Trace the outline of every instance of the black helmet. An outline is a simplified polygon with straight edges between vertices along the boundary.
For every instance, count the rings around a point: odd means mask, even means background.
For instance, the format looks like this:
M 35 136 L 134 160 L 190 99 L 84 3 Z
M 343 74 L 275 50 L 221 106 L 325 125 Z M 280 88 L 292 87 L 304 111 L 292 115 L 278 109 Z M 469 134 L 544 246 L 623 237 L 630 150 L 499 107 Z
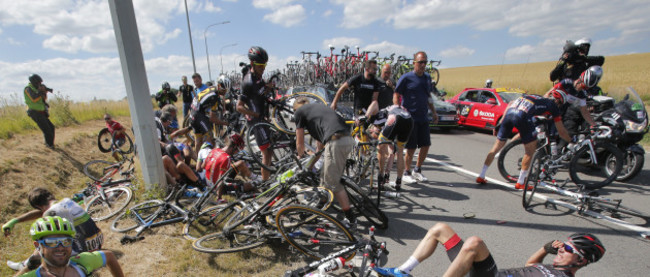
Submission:
M 605 252 L 606 251 L 603 245 L 597 237 L 591 234 L 585 233 L 576 233 L 569 236 L 568 241 L 589 263 L 593 263 L 601 259 Z
M 33 74 L 29 76 L 29 81 L 32 85 L 36 86 L 37 85 L 43 81 L 41 77 L 37 74 Z
M 259 63 L 266 63 L 268 60 L 268 55 L 266 51 L 261 47 L 257 46 L 254 46 L 250 48 L 248 53 L 248 57 L 251 61 Z
M 170 143 L 165 146 L 165 151 L 168 156 L 175 160 L 175 162 L 179 161 L 184 159 L 183 154 L 174 144 Z
M 165 89 L 170 89 L 170 86 L 168 82 L 164 82 L 162 85 L 162 89 L 164 90 Z

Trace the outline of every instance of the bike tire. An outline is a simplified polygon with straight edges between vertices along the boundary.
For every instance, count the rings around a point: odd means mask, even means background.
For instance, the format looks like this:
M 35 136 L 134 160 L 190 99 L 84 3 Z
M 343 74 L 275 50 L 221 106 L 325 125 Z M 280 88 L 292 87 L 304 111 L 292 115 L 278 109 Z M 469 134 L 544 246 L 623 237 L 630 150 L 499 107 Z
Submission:
M 525 209 L 529 209 L 531 205 L 533 199 L 538 187 L 538 185 L 541 180 L 540 175 L 543 169 L 544 157 L 548 157 L 545 153 L 537 151 L 533 156 L 531 160 L 531 164 L 529 168 L 529 176 L 525 179 L 522 200 L 522 205 Z
M 111 225 L 111 230 L 115 232 L 125 233 L 134 229 L 141 225 L 138 217 L 146 221 L 151 216 L 157 213 L 161 209 L 163 208 L 164 202 L 161 200 L 155 199 L 157 200 L 150 200 L 137 204 L 130 208 L 126 210 L 114 219 Z
M 249 154 L 252 156 L 253 160 L 263 168 L 272 172 L 275 172 L 279 166 L 284 164 L 291 160 L 294 144 L 293 140 L 287 134 L 280 131 L 277 127 L 272 124 L 264 122 L 260 122 L 252 126 L 247 130 L 246 139 L 246 146 Z M 268 149 L 272 156 L 270 165 L 264 165 L 261 150 L 257 144 L 256 135 L 261 133 L 262 131 L 268 136 L 269 144 Z
M 437 68 L 433 67 L 429 69 L 428 72 L 431 77 L 431 79 L 436 85 L 439 84 L 440 74 L 439 70 Z
M 305 97 L 309 99 L 309 103 L 321 103 L 326 106 L 326 101 L 321 97 L 315 94 L 307 92 L 298 92 L 284 98 L 283 102 L 279 104 L 274 106 L 271 112 L 271 116 L 272 122 L 279 130 L 283 132 L 291 135 L 295 135 L 296 125 L 295 127 L 295 122 L 292 122 L 292 118 L 295 111 L 293 109 L 293 104 L 296 99 L 300 97 Z
M 337 252 L 347 247 L 356 243 L 356 240 L 349 230 L 339 221 L 320 210 L 314 209 L 310 207 L 301 205 L 292 205 L 281 209 L 277 214 L 275 220 L 279 231 L 287 242 L 304 254 L 313 259 L 321 259 L 332 253 Z M 343 258 L 347 260 L 352 259 L 357 251 L 353 251 Z
M 646 220 L 650 220 L 650 215 L 644 212 L 639 211 L 620 204 L 615 203 L 598 201 L 595 205 L 605 209 L 611 213 L 612 213 L 612 217 L 621 218 L 620 214 L 617 217 L 616 213 L 624 214 L 630 216 L 642 218 Z
M 98 134 L 97 144 L 100 151 L 100 152 L 104 153 L 108 153 L 112 150 L 111 149 L 113 143 L 112 136 L 108 128 L 102 128 Z
M 114 136 L 118 133 L 113 133 L 112 140 L 112 149 L 114 149 L 119 152 L 123 154 L 129 154 L 133 152 L 135 148 L 133 142 L 131 138 L 128 134 L 124 133 L 124 140 L 122 143 L 120 140 L 116 140 Z
M 388 226 L 388 219 L 384 212 L 380 210 L 377 206 L 352 180 L 347 177 L 343 176 L 341 180 L 343 185 L 347 192 L 350 203 L 360 215 L 363 215 L 370 223 L 378 228 L 382 229 L 386 229 Z
M 521 168 L 521 164 L 524 152 L 524 146 L 521 139 L 516 139 L 511 141 L 499 152 L 499 156 L 497 162 L 498 169 L 503 178 L 507 181 L 511 183 L 515 183 L 518 179 Z
M 587 189 L 592 190 L 601 188 L 612 183 L 620 172 L 623 164 L 624 153 L 614 145 L 609 143 L 603 143 L 594 145 L 595 150 L 602 148 L 606 151 L 614 155 L 614 159 L 607 160 L 605 165 L 598 164 L 594 165 L 589 157 L 590 150 L 589 147 L 583 147 L 576 152 L 569 163 L 569 173 L 572 181 L 579 186 L 583 186 Z M 608 175 L 605 171 L 605 167 L 610 167 L 612 170 L 612 174 Z
M 104 191 L 106 199 L 102 198 L 100 195 L 96 195 L 89 200 L 86 204 L 85 210 L 91 217 L 95 221 L 102 221 L 110 218 L 119 213 L 126 208 L 133 198 L 133 192 L 129 187 L 123 186 L 110 188 Z
M 84 165 L 83 171 L 85 175 L 94 181 L 99 182 L 105 182 L 113 176 L 120 170 L 119 164 L 107 161 L 101 160 L 92 160 Z
M 210 233 L 216 232 L 218 227 L 217 223 L 218 221 L 216 217 L 227 205 L 216 205 L 203 209 L 194 219 L 189 221 L 184 224 L 183 229 L 183 235 L 185 239 L 191 240 L 195 240 L 206 235 Z
M 217 254 L 238 252 L 258 247 L 266 243 L 266 238 L 260 235 L 259 222 L 249 225 L 240 224 L 231 229 L 230 234 L 223 234 L 224 227 L 229 226 L 232 221 L 237 221 L 248 216 L 246 204 L 241 202 L 233 202 L 225 207 L 214 215 L 214 220 L 215 232 L 209 234 L 199 238 L 193 242 L 192 247 L 197 251 L 205 253 L 212 253 Z
M 636 177 L 643 167 L 644 163 L 644 155 L 642 154 L 630 151 L 626 151 L 623 164 L 620 173 L 616 176 L 616 181 L 622 182 L 627 181 Z M 609 166 L 605 168 L 605 169 L 608 176 L 613 174 L 614 169 Z M 615 156 L 610 153 L 605 157 L 607 162 Z M 609 165 L 611 163 L 606 163 Z

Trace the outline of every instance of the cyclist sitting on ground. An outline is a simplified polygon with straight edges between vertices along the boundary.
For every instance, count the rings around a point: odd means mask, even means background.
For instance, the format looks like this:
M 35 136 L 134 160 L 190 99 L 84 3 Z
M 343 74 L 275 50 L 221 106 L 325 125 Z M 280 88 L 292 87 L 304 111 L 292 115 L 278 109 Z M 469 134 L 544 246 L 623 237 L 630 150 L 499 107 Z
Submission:
M 351 152 L 354 145 L 354 139 L 351 138 L 349 128 L 346 124 L 344 119 L 333 110 L 324 105 L 317 103 L 308 104 L 309 100 L 304 97 L 300 97 L 293 103 L 295 122 L 296 120 L 296 146 L 299 157 L 303 155 L 305 151 L 305 129 L 308 131 L 310 136 L 318 142 L 318 150 L 325 148 L 323 155 L 324 159 L 321 176 L 321 184 L 333 192 L 347 219 L 352 224 L 356 224 L 356 219 L 350 207 L 349 199 L 346 191 L 340 181 L 345 169 L 347 158 Z
M 404 147 L 408 140 L 414 123 L 409 112 L 402 107 L 396 105 L 392 105 L 379 111 L 369 119 L 377 125 L 383 125 L 378 138 L 380 142 L 393 141 L 397 138 L 397 176 L 394 187 L 397 192 L 401 189 L 401 176 L 403 175 L 405 168 L 403 153 Z M 392 146 L 388 144 L 380 144 L 378 153 L 379 169 L 377 180 L 379 187 L 388 181 L 390 168 L 386 165 L 388 158 L 389 150 Z M 372 104 L 368 111 L 372 111 L 374 108 Z
M 172 117 L 169 113 L 165 113 L 160 116 L 160 118 L 156 117 L 154 117 L 156 128 L 158 138 L 162 153 L 164 154 L 164 149 L 167 145 L 169 142 L 170 144 L 168 128 L 172 122 Z
M 213 124 L 224 125 L 228 125 L 228 122 L 220 119 L 218 109 L 220 97 L 224 95 L 229 88 L 225 86 L 227 84 L 219 82 L 215 88 L 215 86 L 211 86 L 201 91 L 195 99 L 191 106 L 190 117 L 190 125 L 195 135 L 194 153 L 198 153 L 203 143 L 204 138 L 203 137 L 207 135 L 212 135 Z
M 529 95 L 523 96 L 511 102 L 506 109 L 505 114 L 497 125 L 493 132 L 497 136 L 497 140 L 486 157 L 482 171 L 475 181 L 479 184 L 483 184 L 487 183 L 485 176 L 487 170 L 497 153 L 505 146 L 507 139 L 511 136 L 513 127 L 517 128 L 525 149 L 525 153 L 522 162 L 519 178 L 515 186 L 516 189 L 524 189 L 523 184 L 528 173 L 532 157 L 536 149 L 537 141 L 533 133 L 535 129 L 533 122 L 533 117 L 538 115 L 551 116 L 559 134 L 562 139 L 570 142 L 571 139 L 562 122 L 559 108 L 566 103 L 567 95 L 561 90 L 555 90 L 545 98 L 535 95 Z
M 69 198 L 65 198 L 58 202 L 52 193 L 46 189 L 42 188 L 35 188 L 28 193 L 28 200 L 30 204 L 35 210 L 31 211 L 12 219 L 2 226 L 3 231 L 5 236 L 9 236 L 15 224 L 21 222 L 25 222 L 34 220 L 44 216 L 52 216 L 56 215 L 64 217 L 69 221 L 75 223 L 76 236 L 72 248 L 74 254 L 101 249 L 103 242 L 103 234 L 97 225 L 83 208 Z M 22 263 L 6 262 L 10 267 L 16 270 L 34 270 L 40 263 L 40 257 L 37 250 L 31 257 Z
M 273 84 L 268 84 L 262 79 L 268 59 L 268 54 L 262 47 L 254 46 L 249 49 L 248 56 L 250 63 L 250 69 L 245 75 L 242 80 L 241 87 L 241 94 L 237 103 L 236 110 L 247 118 L 248 129 L 257 123 L 265 121 L 269 114 L 266 94 L 273 89 Z M 270 146 L 269 131 L 265 128 L 255 128 L 255 138 L 258 146 L 261 151 L 263 164 L 269 166 L 271 163 L 271 154 L 268 148 Z M 269 178 L 270 172 L 262 167 L 261 172 L 264 181 Z
M 112 276 L 124 276 L 118 261 L 113 252 L 106 250 L 73 254 L 74 237 L 77 233 L 71 222 L 64 218 L 57 216 L 49 216 L 37 219 L 32 225 L 30 231 L 31 238 L 34 240 L 34 244 L 43 261 L 38 268 L 21 276 L 32 277 L 30 276 L 90 276 L 95 270 L 107 266 Z M 72 274 L 66 275 L 66 272 L 71 272 Z
M 214 147 L 214 138 L 211 136 L 207 136 L 205 141 L 201 147 L 200 150 L 197 155 L 196 165 L 195 170 L 200 173 L 199 174 L 203 173 L 203 169 L 205 162 L 206 157 L 207 157 Z
M 184 183 L 196 187 L 203 187 L 203 183 L 199 176 L 189 165 L 185 163 L 183 153 L 173 144 L 168 144 L 165 148 L 165 152 L 162 158 L 168 184 L 175 186 L 180 183 Z
M 586 233 L 571 234 L 565 242 L 555 240 L 546 244 L 529 257 L 526 262 L 525 267 L 499 270 L 485 242 L 477 236 L 472 236 L 465 242 L 459 237 L 451 227 L 444 223 L 438 223 L 432 227 L 406 262 L 398 268 L 376 268 L 375 271 L 382 276 L 410 276 L 409 273 L 420 263 L 433 254 L 439 242 L 446 248 L 447 255 L 452 263 L 447 269 L 444 276 L 464 276 L 468 273 L 472 276 L 514 276 L 518 277 L 535 276 L 574 276 L 578 270 L 601 259 L 605 252 L 604 246 L 596 236 Z M 552 265 L 541 264 L 548 254 L 556 254 Z
M 170 114 L 172 118 L 171 124 L 170 124 L 168 128 L 170 134 L 179 128 L 179 125 L 177 117 L 178 110 L 176 106 L 173 104 L 168 104 L 164 106 L 163 105 L 162 109 L 154 111 L 154 115 L 159 118 L 164 114 Z
M 231 157 L 243 149 L 245 144 L 240 135 L 236 134 L 232 134 L 223 149 L 219 148 L 214 148 L 205 159 L 204 166 L 206 179 L 213 184 L 226 172 L 232 167 L 233 167 L 235 171 L 232 176 L 226 176 L 229 178 L 234 178 L 238 175 L 253 181 L 252 183 L 248 182 L 244 183 L 241 187 L 227 186 L 221 186 L 217 192 L 217 199 L 220 200 L 224 190 L 228 191 L 233 190 L 238 190 L 241 192 L 247 192 L 255 189 L 254 182 L 261 182 L 262 180 L 261 176 L 252 173 L 244 161 L 240 160 L 233 163 Z

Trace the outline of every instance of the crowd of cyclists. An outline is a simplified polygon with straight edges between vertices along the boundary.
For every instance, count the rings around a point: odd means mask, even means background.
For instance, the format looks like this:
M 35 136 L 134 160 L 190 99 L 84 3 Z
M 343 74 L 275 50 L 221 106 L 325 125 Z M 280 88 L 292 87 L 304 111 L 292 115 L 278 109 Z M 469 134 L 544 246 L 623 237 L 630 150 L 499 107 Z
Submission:
M 428 111 L 437 120 L 431 94 L 437 85 L 425 71 L 428 60 L 427 54 L 421 50 L 413 55 L 413 71 L 402 75 L 398 80 L 391 80 L 391 66 L 383 66 L 378 77 L 377 61 L 370 59 L 364 61 L 362 72 L 342 83 L 330 105 L 312 103 L 306 98 L 299 97 L 292 103 L 293 115 L 291 119 L 295 124 L 295 148 L 298 157 L 314 154 L 305 149 L 306 134 L 317 143 L 317 150 L 322 150 L 321 185 L 332 191 L 341 209 L 346 226 L 353 228 L 357 223 L 347 194 L 341 183 L 355 140 L 345 119 L 335 111 L 343 94 L 352 93 L 356 125 L 364 125 L 373 138 L 381 142 L 396 142 L 378 145 L 378 171 L 375 185 L 399 191 L 403 184 L 426 181 L 421 169 L 431 144 Z M 270 96 L 277 87 L 263 79 L 269 55 L 263 47 L 253 46 L 248 51 L 249 64 L 245 66 L 242 79 L 234 81 L 221 75 L 215 83 L 204 83 L 199 73 L 192 74 L 193 86 L 188 84 L 184 75 L 177 95 L 172 93 L 168 82 L 164 82 L 155 97 L 158 108 L 155 121 L 168 188 L 186 184 L 199 193 L 215 183 L 230 168 L 246 182 L 239 186 L 224 186 L 219 189 L 214 204 L 228 202 L 222 196 L 229 190 L 254 191 L 258 185 L 270 179 L 272 172 L 262 167 L 258 171 L 244 161 L 235 161 L 231 158 L 243 149 L 246 143 L 240 134 L 233 132 L 219 138 L 214 136 L 216 128 L 233 124 L 225 112 L 241 114 L 249 128 L 258 123 L 269 121 Z M 106 265 L 114 276 L 123 276 L 122 270 L 113 253 L 102 249 L 104 235 L 81 206 L 68 198 L 57 201 L 49 190 L 38 188 L 29 193 L 29 201 L 35 210 L 10 220 L 1 227 L 7 237 L 16 223 L 33 221 L 30 233 L 36 248 L 32 256 L 20 262 L 8 262 L 10 266 L 26 276 L 72 276 L 72 270 L 82 277 Z M 568 41 L 560 60 L 549 76 L 556 84 L 542 96 L 526 95 L 510 103 L 502 119 L 494 130 L 497 139 L 487 155 L 477 183 L 486 184 L 485 174 L 495 156 L 511 136 L 516 127 L 526 148 L 516 189 L 523 189 L 535 145 L 533 117 L 539 115 L 551 117 L 566 148 L 576 141 L 574 126 L 562 120 L 569 111 L 574 108 L 591 127 L 596 126 L 585 106 L 585 99 L 599 89 L 597 85 L 602 76 L 603 57 L 588 56 L 591 40 L 583 39 L 576 42 Z M 477 276 L 573 276 L 578 269 L 599 260 L 606 250 L 603 245 L 593 234 L 573 234 L 565 242 L 551 241 L 530 257 L 523 269 L 499 271 L 486 246 L 477 236 L 463 242 L 448 225 L 440 223 L 432 227 L 410 258 L 399 268 L 375 268 L 378 274 L 384 276 L 407 276 L 412 269 L 431 255 L 439 242 L 444 246 L 452 263 L 447 272 L 453 275 L 471 272 Z M 269 129 L 257 128 L 254 135 L 256 144 L 261 152 L 262 163 L 269 166 L 272 162 L 271 144 Z M 108 113 L 104 118 L 111 133 L 125 131 Z M 175 101 L 182 99 L 183 121 L 178 121 Z M 541 265 L 546 254 L 557 254 L 552 265 Z M 392 183 L 390 176 L 395 155 L 397 163 L 397 175 Z M 237 103 L 228 110 L 224 100 L 227 95 Z M 411 165 L 417 148 L 419 152 L 415 167 Z M 25 90 L 31 97 L 34 84 L 30 84 Z M 233 88 L 233 83 L 239 83 L 239 88 Z

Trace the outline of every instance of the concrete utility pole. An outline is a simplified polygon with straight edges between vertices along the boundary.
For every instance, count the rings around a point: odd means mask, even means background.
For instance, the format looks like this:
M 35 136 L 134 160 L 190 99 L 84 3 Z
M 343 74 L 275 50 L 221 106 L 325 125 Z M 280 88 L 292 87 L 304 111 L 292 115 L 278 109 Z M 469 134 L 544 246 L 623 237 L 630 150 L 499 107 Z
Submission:
M 230 44 L 223 46 L 220 50 L 221 70 L 220 74 L 223 74 L 223 61 L 222 52 L 224 48 L 236 46 L 238 44 L 236 43 L 232 43 L 234 44 Z
M 109 4 L 123 73 L 135 138 L 144 179 L 148 191 L 154 184 L 166 187 L 166 182 L 159 144 L 156 133 L 156 129 L 145 67 L 132 0 L 108 0 Z
M 193 65 L 193 73 L 197 73 L 196 68 L 195 58 L 193 48 L 193 43 L 192 39 L 190 23 L 189 16 L 188 8 L 187 4 L 187 0 L 185 0 L 184 3 L 185 5 L 186 17 L 188 29 L 189 38 L 190 42 L 192 59 Z

